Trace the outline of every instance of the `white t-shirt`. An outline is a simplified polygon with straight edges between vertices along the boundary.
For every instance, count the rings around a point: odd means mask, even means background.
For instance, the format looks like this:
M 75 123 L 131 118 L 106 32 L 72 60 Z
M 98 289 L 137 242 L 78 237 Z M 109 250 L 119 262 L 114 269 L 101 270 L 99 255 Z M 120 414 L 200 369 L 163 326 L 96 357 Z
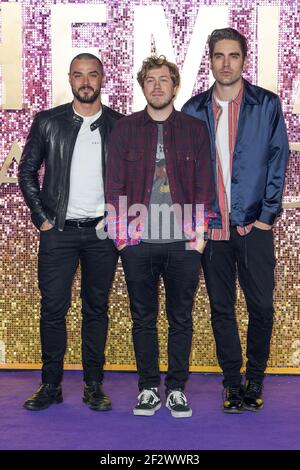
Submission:
M 228 205 L 230 212 L 231 202 L 231 180 L 230 161 L 229 138 L 229 129 L 228 106 L 228 101 L 222 101 L 216 98 L 218 105 L 222 108 L 222 112 L 219 118 L 216 134 L 216 145 L 220 160 L 221 164 L 224 185 L 227 197 Z
M 102 109 L 96 115 L 90 116 L 82 116 L 83 122 L 77 137 L 72 158 L 70 176 L 70 188 L 66 219 L 93 218 L 103 215 L 105 203 L 102 170 L 102 162 L 101 139 L 99 128 L 91 131 L 91 124 L 101 116 Z

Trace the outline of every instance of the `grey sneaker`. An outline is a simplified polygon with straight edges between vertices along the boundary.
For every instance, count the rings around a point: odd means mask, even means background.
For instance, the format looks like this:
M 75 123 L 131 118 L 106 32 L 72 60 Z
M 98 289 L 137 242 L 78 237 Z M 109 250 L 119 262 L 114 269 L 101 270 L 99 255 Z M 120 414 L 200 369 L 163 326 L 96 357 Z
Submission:
M 154 387 L 155 388 L 143 389 L 138 396 L 138 401 L 137 405 L 133 408 L 133 414 L 136 416 L 150 416 L 154 415 L 156 411 L 160 409 L 161 403 L 160 397 L 158 392 L 158 388 Z
M 191 417 L 192 415 L 192 410 L 188 404 L 187 399 L 183 391 L 179 390 L 168 390 L 167 394 L 167 398 L 166 407 L 171 411 L 171 415 L 176 418 L 184 418 Z

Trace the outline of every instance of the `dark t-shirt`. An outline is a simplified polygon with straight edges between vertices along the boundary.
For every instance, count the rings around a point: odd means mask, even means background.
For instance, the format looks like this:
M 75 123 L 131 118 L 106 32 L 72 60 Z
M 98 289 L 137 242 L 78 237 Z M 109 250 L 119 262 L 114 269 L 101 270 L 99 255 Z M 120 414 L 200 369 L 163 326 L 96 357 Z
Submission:
M 174 211 L 170 210 L 172 203 L 168 178 L 166 170 L 166 166 L 163 141 L 163 123 L 157 123 L 158 129 L 158 135 L 155 170 L 153 183 L 148 212 L 148 216 L 144 233 L 148 235 L 143 238 L 143 242 L 156 243 L 168 243 L 183 240 L 181 228 L 175 216 Z

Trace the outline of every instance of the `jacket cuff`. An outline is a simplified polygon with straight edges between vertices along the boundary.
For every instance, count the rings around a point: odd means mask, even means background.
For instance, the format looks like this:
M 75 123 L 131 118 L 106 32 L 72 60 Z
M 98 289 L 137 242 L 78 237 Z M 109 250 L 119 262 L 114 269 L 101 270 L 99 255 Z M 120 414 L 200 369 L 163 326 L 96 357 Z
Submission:
M 274 222 L 277 216 L 277 214 L 275 214 L 263 209 L 260 215 L 257 219 L 258 220 L 261 222 L 271 225 L 273 225 Z
M 37 229 L 41 229 L 40 228 L 44 221 L 48 220 L 47 219 L 46 215 L 43 214 L 31 213 L 31 219 L 34 225 Z

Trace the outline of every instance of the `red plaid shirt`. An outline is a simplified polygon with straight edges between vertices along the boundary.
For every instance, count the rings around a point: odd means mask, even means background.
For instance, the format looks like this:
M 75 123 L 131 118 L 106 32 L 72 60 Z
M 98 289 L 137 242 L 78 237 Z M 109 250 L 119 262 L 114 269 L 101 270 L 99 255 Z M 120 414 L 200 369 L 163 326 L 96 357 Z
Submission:
M 131 214 L 127 211 L 135 204 L 142 204 L 148 209 L 153 184 L 157 146 L 158 132 L 157 122 L 153 121 L 145 109 L 122 119 L 117 122 L 111 134 L 108 155 L 106 182 L 106 195 L 108 206 L 108 229 L 117 246 L 138 244 L 141 239 L 143 231 L 143 213 L 135 234 L 128 233 L 128 226 L 137 216 L 134 209 Z M 192 212 L 191 220 L 198 225 L 207 226 L 210 218 L 215 216 L 212 209 L 215 198 L 215 193 L 212 166 L 211 164 L 209 135 L 205 124 L 197 119 L 180 112 L 174 110 L 167 120 L 163 122 L 163 134 L 166 169 L 169 182 L 172 203 L 179 205 L 183 213 L 189 204 Z M 204 220 L 196 216 L 196 204 L 204 204 Z M 127 196 L 127 206 L 120 207 L 120 196 Z M 187 234 L 196 229 L 196 225 L 192 226 L 184 226 L 183 230 Z M 109 210 L 109 205 L 115 209 L 115 213 Z M 110 232 L 114 226 L 114 237 Z
M 220 159 L 216 145 L 217 178 L 218 198 L 220 211 L 222 219 L 222 229 L 216 229 L 216 228 L 209 230 L 209 238 L 213 240 L 230 240 L 230 222 L 229 218 L 230 212 L 228 205 L 227 197 L 223 180 L 222 168 Z M 244 87 L 242 85 L 237 97 L 228 103 L 228 117 L 229 121 L 228 125 L 229 135 L 230 169 L 230 173 L 232 173 L 232 162 L 238 127 L 238 120 Z M 216 136 L 220 115 L 221 117 L 222 109 L 218 104 L 213 94 L 213 109 L 215 128 L 215 134 Z M 241 235 L 245 235 L 250 232 L 253 225 L 252 223 L 244 227 L 237 227 L 238 233 Z

